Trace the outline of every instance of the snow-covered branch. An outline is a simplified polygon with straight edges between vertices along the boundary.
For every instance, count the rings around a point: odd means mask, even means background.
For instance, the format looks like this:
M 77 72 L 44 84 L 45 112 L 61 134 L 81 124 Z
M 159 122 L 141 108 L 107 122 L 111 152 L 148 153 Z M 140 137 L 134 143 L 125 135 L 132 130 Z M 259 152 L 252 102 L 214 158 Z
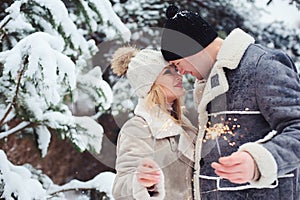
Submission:
M 84 182 L 76 180 L 73 180 L 65 185 L 52 187 L 47 193 L 52 196 L 58 193 L 74 190 L 78 190 L 95 189 L 99 190 L 101 192 L 105 192 L 108 197 L 112 200 L 113 200 L 112 193 L 111 189 L 112 190 L 113 183 L 115 176 L 115 174 L 110 172 L 103 172 L 98 175 L 91 180 Z
M 39 199 L 43 200 L 50 199 L 53 197 L 59 197 L 60 200 L 66 200 L 66 199 L 63 193 L 67 191 L 72 191 L 95 189 L 101 192 L 105 192 L 108 197 L 113 200 L 111 193 L 112 185 L 116 174 L 109 172 L 104 172 L 99 174 L 91 180 L 84 182 L 76 180 L 73 180 L 63 185 L 57 185 L 53 183 L 49 177 L 41 173 L 41 171 L 34 169 L 31 165 L 17 166 L 12 164 L 7 158 L 4 152 L 0 149 L 0 181 L 1 179 L 0 185 L 3 190 L 2 192 L 0 188 L 0 198 L 11 199 L 12 195 L 18 199 L 26 200 Z
M 8 130 L 3 132 L 0 132 L 0 139 L 1 139 L 8 136 L 9 135 L 17 132 L 24 129 L 24 128 L 29 127 L 27 126 L 31 124 L 28 122 L 21 122 L 21 123 L 11 129 Z

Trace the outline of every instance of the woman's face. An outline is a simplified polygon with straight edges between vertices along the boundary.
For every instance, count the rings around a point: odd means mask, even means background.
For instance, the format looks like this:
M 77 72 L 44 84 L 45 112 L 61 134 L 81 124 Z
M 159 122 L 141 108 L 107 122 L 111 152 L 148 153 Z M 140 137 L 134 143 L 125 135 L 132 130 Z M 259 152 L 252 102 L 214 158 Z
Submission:
M 177 69 L 174 65 L 170 65 L 166 67 L 165 67 L 159 75 L 155 83 L 160 85 L 161 86 L 166 97 L 168 102 L 172 102 L 176 99 L 185 95 L 185 91 L 182 84 L 182 75 L 179 74 Z

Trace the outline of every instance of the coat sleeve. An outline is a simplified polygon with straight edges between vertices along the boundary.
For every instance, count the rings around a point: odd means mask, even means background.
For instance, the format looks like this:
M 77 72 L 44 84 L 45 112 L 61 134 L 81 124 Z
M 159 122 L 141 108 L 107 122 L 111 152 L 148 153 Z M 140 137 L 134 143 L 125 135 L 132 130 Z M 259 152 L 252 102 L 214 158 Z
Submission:
M 114 182 L 113 189 L 113 195 L 116 200 L 129 199 L 144 200 L 148 199 L 151 200 L 159 200 L 164 198 L 164 178 L 161 170 L 161 181 L 151 191 L 141 185 L 137 180 L 136 173 L 136 169 L 140 162 L 144 158 L 152 158 L 153 152 L 153 147 L 152 149 L 153 141 L 150 132 L 147 126 L 139 120 L 131 120 L 130 122 L 125 124 L 121 130 L 119 135 L 117 147 L 117 155 L 116 166 L 117 174 Z
M 289 57 L 282 53 L 278 53 L 275 55 L 270 55 L 266 54 L 262 56 L 257 65 L 256 82 L 256 87 L 257 103 L 262 114 L 273 130 L 277 130 L 277 134 L 262 144 L 252 143 L 245 144 L 241 149 L 248 151 L 254 158 L 260 171 L 262 178 L 266 178 L 271 182 L 279 176 L 286 174 L 300 167 L 300 83 L 298 74 L 295 66 Z

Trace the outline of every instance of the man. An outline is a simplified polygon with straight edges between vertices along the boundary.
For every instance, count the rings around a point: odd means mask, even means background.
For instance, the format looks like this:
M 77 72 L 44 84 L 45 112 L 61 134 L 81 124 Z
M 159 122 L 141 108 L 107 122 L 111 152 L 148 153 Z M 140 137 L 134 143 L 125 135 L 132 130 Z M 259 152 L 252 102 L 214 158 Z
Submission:
M 281 51 L 269 49 L 256 44 L 251 36 L 239 29 L 233 30 L 224 40 L 220 38 L 212 27 L 196 13 L 185 10 L 180 12 L 176 6 L 170 6 L 167 10 L 167 18 L 162 36 L 161 47 L 164 58 L 172 64 L 176 65 L 181 74 L 191 74 L 197 78 L 194 96 L 198 103 L 197 109 L 199 113 L 199 131 L 196 146 L 196 157 L 194 182 L 196 199 L 218 199 L 227 200 L 247 199 L 284 200 L 289 199 L 300 200 L 300 82 L 295 65 L 291 59 Z

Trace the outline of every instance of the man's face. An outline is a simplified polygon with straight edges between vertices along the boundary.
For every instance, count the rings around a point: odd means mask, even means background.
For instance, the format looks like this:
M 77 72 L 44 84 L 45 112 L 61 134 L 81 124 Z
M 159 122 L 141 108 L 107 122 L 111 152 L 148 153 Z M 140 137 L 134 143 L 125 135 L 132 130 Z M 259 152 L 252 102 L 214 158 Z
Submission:
M 203 50 L 191 56 L 171 61 L 169 63 L 174 65 L 177 66 L 178 70 L 182 75 L 186 74 L 190 74 L 197 78 L 199 80 L 208 78 L 209 74 L 214 63 L 214 61 L 213 60 L 205 50 Z

